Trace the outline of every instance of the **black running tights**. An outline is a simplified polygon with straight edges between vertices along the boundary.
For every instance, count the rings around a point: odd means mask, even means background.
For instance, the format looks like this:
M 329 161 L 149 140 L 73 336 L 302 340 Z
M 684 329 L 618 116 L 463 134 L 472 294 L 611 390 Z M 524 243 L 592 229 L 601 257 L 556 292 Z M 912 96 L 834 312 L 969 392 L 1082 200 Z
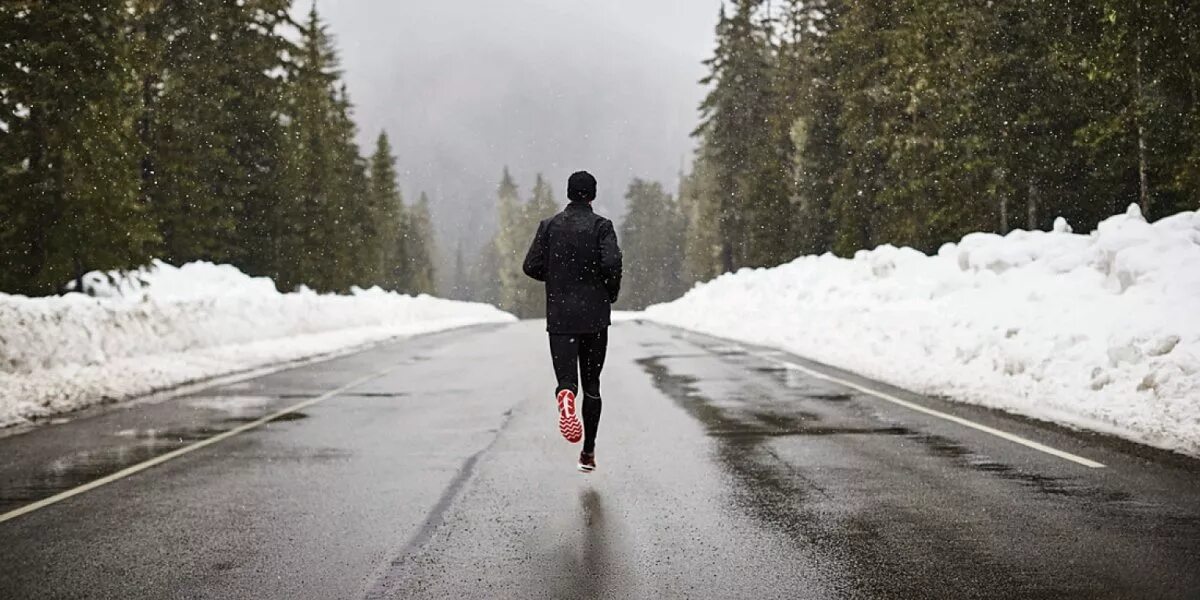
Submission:
M 600 377 L 606 355 L 607 339 L 607 329 L 598 333 L 588 334 L 549 334 L 553 365 L 558 383 L 557 391 L 569 389 L 578 396 L 580 380 L 582 380 L 583 397 L 581 402 L 584 431 L 583 452 L 593 453 L 602 406 L 600 391 Z

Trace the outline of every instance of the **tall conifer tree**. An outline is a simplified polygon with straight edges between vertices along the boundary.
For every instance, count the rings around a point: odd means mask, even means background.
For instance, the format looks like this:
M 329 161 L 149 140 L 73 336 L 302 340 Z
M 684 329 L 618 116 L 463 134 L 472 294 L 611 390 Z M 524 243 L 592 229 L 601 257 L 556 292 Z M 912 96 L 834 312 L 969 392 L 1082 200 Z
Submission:
M 497 230 L 494 240 L 497 268 L 495 276 L 498 283 L 499 306 L 506 310 L 517 312 L 521 304 L 521 291 L 525 278 L 521 270 L 521 265 L 524 255 L 526 241 L 522 233 L 525 228 L 524 210 L 517 186 L 506 166 L 497 190 L 497 209 L 498 213 Z
M 712 87 L 701 107 L 702 123 L 696 133 L 703 136 L 706 161 L 712 169 L 723 270 L 732 270 L 762 257 L 756 246 L 761 238 L 754 237 L 774 218 L 775 222 L 787 222 L 777 216 L 776 196 L 764 197 L 761 193 L 764 184 L 756 178 L 762 175 L 763 165 L 756 159 L 761 157 L 761 140 L 770 139 L 770 108 L 771 50 L 768 31 L 758 19 L 758 10 L 763 0 L 736 0 L 731 16 L 722 8 L 717 29 L 717 45 L 714 56 L 706 62 L 711 72 L 702 82 Z
M 405 245 L 409 268 L 407 275 L 408 292 L 415 294 L 436 294 L 435 247 L 429 197 L 422 191 L 417 203 L 406 212 Z
M 370 282 L 391 290 L 404 290 L 405 284 L 400 277 L 403 272 L 403 266 L 407 259 L 406 250 L 403 240 L 405 214 L 403 200 L 396 181 L 395 159 L 386 132 L 381 132 L 377 139 L 375 150 L 370 160 L 370 175 L 367 199 L 372 218 L 363 232 L 369 237 L 367 244 L 370 254 L 366 257 L 374 272 Z
M 682 262 L 685 230 L 683 216 L 676 201 L 665 191 L 660 183 L 633 179 L 626 194 L 627 211 L 621 225 L 620 240 L 624 254 L 629 257 L 622 285 L 628 290 L 623 293 L 622 304 L 638 311 L 651 304 L 672 300 L 684 291 Z
M 364 267 L 363 229 L 370 216 L 367 206 L 366 165 L 359 156 L 354 141 L 355 129 L 350 116 L 350 105 L 346 91 L 338 82 L 341 72 L 332 39 L 314 6 L 303 29 L 292 82 L 289 167 L 295 173 L 296 194 L 280 214 L 284 216 L 280 283 L 285 289 L 301 283 L 322 291 L 344 290 L 361 280 L 369 268 Z
M 135 73 L 131 15 L 125 0 L 93 0 L 72 2 L 8 3 L 0 8 L 0 31 L 5 33 L 0 52 L 0 120 L 4 123 L 0 156 L 0 242 L 0 287 L 8 291 L 30 294 L 49 294 L 92 269 L 130 268 L 146 262 L 155 237 L 138 199 L 138 162 L 144 151 L 135 135 L 137 78 Z

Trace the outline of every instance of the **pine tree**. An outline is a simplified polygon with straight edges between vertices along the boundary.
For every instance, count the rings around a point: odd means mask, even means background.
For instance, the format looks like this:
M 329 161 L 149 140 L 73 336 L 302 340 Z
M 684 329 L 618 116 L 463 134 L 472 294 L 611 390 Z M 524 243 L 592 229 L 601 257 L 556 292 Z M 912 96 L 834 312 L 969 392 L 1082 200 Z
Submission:
M 335 289 L 343 290 L 375 280 L 380 249 L 375 245 L 380 237 L 378 225 L 374 220 L 376 216 L 368 196 L 367 162 L 360 154 L 356 143 L 357 127 L 352 118 L 352 109 L 347 88 L 343 83 L 337 91 L 334 117 L 334 138 L 336 145 L 336 171 L 335 184 L 338 220 L 335 224 L 339 238 L 349 241 L 339 252 L 335 252 L 333 267 L 340 278 L 336 279 Z M 428 221 L 428 206 L 426 216 Z
M 496 280 L 498 284 L 498 304 L 502 309 L 518 314 L 522 301 L 522 291 L 525 277 L 522 272 L 521 266 L 529 240 L 523 234 L 525 223 L 525 217 L 517 186 L 506 166 L 497 191 L 497 209 L 498 213 L 497 230 L 493 242 L 497 263 Z
M 238 207 L 234 237 L 228 252 L 230 260 L 245 272 L 277 278 L 283 258 L 278 245 L 286 200 L 295 194 L 295 179 L 287 167 L 287 132 L 280 119 L 288 113 L 287 81 L 285 75 L 289 64 L 282 58 L 296 47 L 284 35 L 290 28 L 290 0 L 243 0 L 235 3 L 219 2 L 222 14 L 219 40 L 223 46 L 227 67 L 223 73 L 223 88 L 233 90 L 223 108 L 221 126 L 233 170 L 221 178 L 222 194 L 230 199 L 226 204 Z
M 1072 16 L 1080 25 L 1068 51 L 1077 64 L 1084 65 L 1086 75 L 1095 83 L 1090 97 L 1104 100 L 1092 106 L 1090 123 L 1079 132 L 1080 140 L 1100 169 L 1096 177 L 1114 176 L 1100 184 L 1119 193 L 1116 209 L 1126 202 L 1138 202 L 1148 218 L 1195 206 L 1200 193 L 1200 177 L 1195 175 L 1195 158 L 1200 155 L 1200 104 L 1196 60 L 1200 53 L 1200 6 L 1168 0 L 1103 0 L 1078 7 Z
M 796 230 L 797 221 L 793 216 L 796 211 L 798 185 L 794 165 L 796 152 L 795 125 L 800 118 L 806 91 L 803 81 L 808 49 L 805 44 L 812 25 L 798 0 L 791 0 L 779 18 L 773 18 L 769 11 L 757 26 L 757 31 L 766 41 L 768 56 L 766 79 L 764 121 L 759 132 L 760 137 L 750 148 L 749 173 L 743 201 L 747 206 L 747 238 L 745 264 L 749 266 L 773 266 L 790 260 L 798 254 L 802 245 Z
M 1074 30 L 1068 6 L 1051 3 L 998 4 L 989 10 L 959 11 L 958 26 L 977 42 L 948 53 L 949 65 L 940 71 L 954 89 L 953 131 L 957 132 L 964 158 L 954 162 L 966 175 L 955 194 L 962 199 L 980 198 L 993 214 L 993 223 L 979 226 L 1005 232 L 1017 227 L 1032 228 L 1048 227 L 1056 215 L 1063 215 L 1077 224 L 1086 223 L 1085 213 L 1093 214 L 1095 222 L 1111 213 L 1108 209 L 1096 209 L 1107 201 L 1082 193 L 1080 179 L 1089 169 L 1073 141 L 1076 131 L 1086 124 L 1088 84 L 1059 48 Z
M 499 277 L 501 262 L 496 238 L 494 237 L 480 248 L 478 256 L 469 269 L 469 278 L 471 282 L 471 299 L 480 302 L 491 304 L 502 307 L 502 296 Z
M 5 39 L 0 48 L 0 121 L 4 123 L 0 159 L 0 259 L 6 267 L 0 271 L 0 289 L 27 294 L 49 294 L 90 270 L 126 268 L 145 263 L 155 237 L 138 200 L 138 161 L 143 152 L 135 134 L 136 103 L 130 101 L 136 90 L 131 14 L 123 0 L 95 0 L 74 2 L 8 3 L 0 8 L 0 29 Z
M 846 154 L 835 175 L 834 192 L 830 199 L 830 216 L 834 224 L 832 250 L 844 255 L 879 244 L 883 238 L 878 196 L 886 190 L 890 180 L 887 170 L 889 139 L 881 136 L 888 118 L 902 113 L 902 102 L 883 82 L 890 69 L 885 32 L 894 26 L 895 15 L 888 1 L 873 0 L 848 4 L 837 36 L 830 41 L 831 52 L 843 61 L 835 83 L 841 104 L 838 124 Z
M 435 246 L 429 199 L 423 191 L 418 201 L 406 214 L 406 225 L 404 233 L 405 247 L 408 267 L 406 271 L 407 292 L 411 294 L 436 294 Z
M 551 217 L 558 212 L 559 208 L 554 196 L 553 190 L 542 174 L 537 173 L 530 200 L 525 206 L 525 226 L 534 228 L 544 219 Z M 532 231 L 530 237 L 532 238 Z
M 292 97 L 288 167 L 295 175 L 296 195 L 277 213 L 285 220 L 281 225 L 280 284 L 285 290 L 302 283 L 320 291 L 343 291 L 368 277 L 367 254 L 362 238 L 371 214 L 368 206 L 366 168 L 354 142 L 355 128 L 350 115 L 350 104 L 344 87 L 339 85 L 340 71 L 333 41 L 314 6 L 304 27 L 291 88 Z
M 729 271 L 754 261 L 763 261 L 771 252 L 759 251 L 759 240 L 754 237 L 788 220 L 779 218 L 778 197 L 763 195 L 763 184 L 758 179 L 765 171 L 761 162 L 763 140 L 770 139 L 771 121 L 769 117 L 772 58 L 768 30 L 756 17 L 761 0 L 736 0 L 732 15 L 727 15 L 722 5 L 717 28 L 717 46 L 714 57 L 705 62 L 711 73 L 701 82 L 712 87 L 701 107 L 702 123 L 695 134 L 703 137 L 707 160 L 712 169 L 715 195 L 718 201 L 717 226 L 720 233 L 722 268 Z
M 460 240 L 456 248 L 455 261 L 454 265 L 453 288 L 450 295 L 451 299 L 462 300 L 467 300 L 472 297 L 472 293 L 469 270 L 465 260 L 462 241 Z
M 685 230 L 683 216 L 676 201 L 664 191 L 660 183 L 633 179 L 626 195 L 627 211 L 621 225 L 620 238 L 624 254 L 629 257 L 623 281 L 622 306 L 639 311 L 651 304 L 672 300 L 685 290 L 682 275 L 683 250 Z
M 1180 30 L 1180 44 L 1171 64 L 1178 65 L 1175 69 L 1163 69 L 1171 75 L 1171 85 L 1174 101 L 1183 108 L 1180 113 L 1180 119 L 1174 123 L 1180 133 L 1179 146 L 1179 156 L 1170 180 L 1170 185 L 1176 196 L 1172 201 L 1164 200 L 1162 214 L 1171 214 L 1177 211 L 1200 209 L 1200 7 L 1195 3 L 1176 4 L 1177 23 Z
M 711 280 L 722 272 L 722 247 L 718 225 L 719 202 L 712 177 L 712 170 L 705 155 L 704 145 L 698 151 L 691 173 L 682 179 L 679 192 L 681 212 L 684 219 L 683 272 L 683 281 L 689 284 Z
M 230 192 L 241 170 L 231 151 L 238 144 L 229 113 L 242 93 L 231 77 L 235 68 L 226 48 L 231 33 L 244 27 L 248 16 L 235 4 L 143 0 L 140 4 L 138 31 L 142 54 L 140 81 L 142 103 L 138 131 L 147 151 L 142 161 L 142 197 L 157 225 L 163 244 L 156 250 L 159 257 L 176 265 L 199 259 L 224 262 L 237 253 L 234 238 L 244 198 Z
M 792 119 L 788 133 L 793 153 L 790 164 L 793 187 L 795 249 L 799 253 L 820 254 L 832 250 L 833 230 L 831 203 L 835 188 L 835 175 L 845 155 L 838 126 L 841 104 L 835 84 L 841 66 L 831 50 L 830 40 L 838 31 L 843 10 L 842 3 L 837 0 L 810 2 L 789 0 L 786 10 L 787 35 L 780 51 L 780 64 L 775 87 L 794 88 L 791 96 L 784 94 L 783 101 Z
M 402 290 L 407 287 L 400 277 L 407 259 L 406 248 L 403 241 L 405 213 L 402 196 L 397 186 L 396 162 L 386 132 L 381 132 L 377 139 L 376 148 L 370 160 L 370 174 L 367 201 L 372 217 L 364 230 L 365 242 L 368 250 L 367 263 L 373 265 L 370 282 L 389 290 Z

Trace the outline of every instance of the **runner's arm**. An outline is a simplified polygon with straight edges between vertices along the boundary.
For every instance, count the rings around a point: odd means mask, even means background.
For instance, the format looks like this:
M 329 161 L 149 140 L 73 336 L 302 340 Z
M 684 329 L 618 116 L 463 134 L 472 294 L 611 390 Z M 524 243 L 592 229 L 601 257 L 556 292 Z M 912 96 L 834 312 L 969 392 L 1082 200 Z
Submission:
M 605 220 L 600 227 L 600 239 L 601 269 L 605 287 L 608 293 L 610 303 L 616 303 L 619 297 L 622 275 L 622 255 L 614 229 L 611 221 Z
M 544 252 L 545 240 L 545 222 L 543 221 L 539 226 L 536 233 L 523 264 L 523 270 L 526 275 L 538 281 L 546 281 L 546 269 Z

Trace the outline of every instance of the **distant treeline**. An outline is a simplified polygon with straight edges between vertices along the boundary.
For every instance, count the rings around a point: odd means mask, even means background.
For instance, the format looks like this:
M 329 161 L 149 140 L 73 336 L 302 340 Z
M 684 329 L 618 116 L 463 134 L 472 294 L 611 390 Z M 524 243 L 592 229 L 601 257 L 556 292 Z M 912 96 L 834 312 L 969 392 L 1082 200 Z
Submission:
M 551 187 L 540 173 L 537 177 L 531 196 L 526 202 L 521 199 L 518 185 L 505 167 L 497 192 L 497 225 L 495 234 L 481 249 L 478 256 L 469 259 L 463 256 L 461 245 L 456 256 L 454 294 L 465 299 L 490 303 L 523 318 L 539 318 L 545 316 L 545 298 L 542 284 L 526 277 L 522 270 L 522 263 L 539 222 L 560 210 Z
M 251 274 L 271 276 L 284 291 L 302 284 L 321 291 L 343 291 L 354 285 L 375 285 L 406 292 L 433 292 L 432 230 L 427 200 L 406 207 L 398 191 L 393 157 L 386 136 L 381 134 L 374 156 L 364 160 L 354 142 L 356 131 L 333 42 L 314 9 L 303 24 L 290 18 L 290 0 L 189 1 L 157 0 L 15 0 L 0 7 L 0 291 L 33 295 L 54 294 L 87 271 L 134 268 L 158 257 L 174 265 L 199 259 L 233 264 Z
M 530 197 L 523 202 L 517 184 L 505 167 L 497 192 L 497 230 L 474 259 L 464 257 L 460 246 L 455 263 L 453 294 L 459 298 L 491 303 L 523 318 L 541 318 L 545 316 L 545 292 L 543 284 L 526 277 L 522 270 L 522 264 L 540 221 L 557 213 L 563 206 L 555 197 L 552 187 L 541 174 L 537 175 Z M 685 224 L 678 202 L 665 192 L 661 184 L 634 179 L 626 195 L 627 211 L 620 223 L 618 237 L 625 257 L 623 287 L 619 308 L 640 309 L 650 304 L 675 298 L 683 292 L 682 252 Z
M 703 104 L 697 160 L 681 191 L 681 203 L 688 222 L 685 249 L 686 281 L 704 280 L 739 267 L 781 264 L 801 254 L 831 251 L 843 255 L 888 242 L 930 251 L 971 231 L 1006 232 L 1015 228 L 1045 228 L 1060 214 L 1081 231 L 1136 201 L 1150 219 L 1200 206 L 1200 3 L 1184 0 L 1093 0 L 964 2 L 956 0 L 735 0 L 721 8 L 715 54 L 708 63 L 710 93 Z
M 625 252 L 626 276 L 621 306 L 634 309 L 676 297 L 693 284 L 739 268 L 782 264 L 800 255 L 830 252 L 845 256 L 886 243 L 931 251 L 970 232 L 1048 228 L 1058 215 L 1083 232 L 1135 202 L 1149 219 L 1200 207 L 1200 4 L 1179 0 L 1095 0 L 964 2 L 948 0 L 729 0 L 721 9 L 706 85 L 711 89 L 701 108 L 697 157 L 674 200 L 660 184 L 634 180 L 618 236 Z M 539 202 L 528 216 L 512 219 L 515 191 L 507 174 L 501 188 L 501 229 L 487 256 L 458 289 L 485 289 L 484 298 L 526 317 L 540 315 L 538 288 L 519 277 L 520 256 L 546 208 Z

